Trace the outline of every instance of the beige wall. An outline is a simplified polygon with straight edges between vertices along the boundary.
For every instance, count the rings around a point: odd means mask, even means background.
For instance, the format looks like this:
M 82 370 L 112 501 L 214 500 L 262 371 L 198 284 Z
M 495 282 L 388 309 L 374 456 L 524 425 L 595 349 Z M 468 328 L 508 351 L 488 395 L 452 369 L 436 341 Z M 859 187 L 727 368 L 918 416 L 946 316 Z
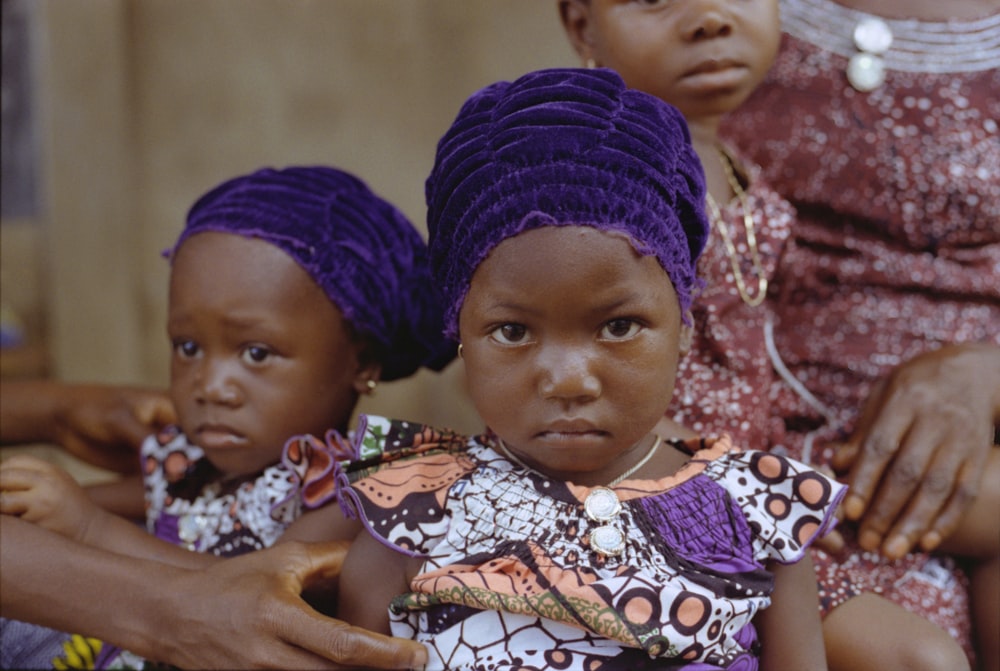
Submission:
M 165 385 L 169 359 L 164 327 L 167 268 L 159 254 L 179 232 L 187 206 L 206 189 L 225 178 L 265 165 L 328 163 L 352 171 L 401 208 L 423 229 L 423 182 L 432 162 L 434 145 L 467 95 L 494 80 L 512 78 L 532 69 L 577 63 L 563 36 L 553 0 L 48 0 L 38 3 L 38 77 L 42 117 L 45 196 L 41 275 L 53 375 L 70 380 L 97 380 Z M 472 430 L 476 427 L 454 368 L 441 376 L 422 374 L 414 380 L 381 387 L 361 408 Z

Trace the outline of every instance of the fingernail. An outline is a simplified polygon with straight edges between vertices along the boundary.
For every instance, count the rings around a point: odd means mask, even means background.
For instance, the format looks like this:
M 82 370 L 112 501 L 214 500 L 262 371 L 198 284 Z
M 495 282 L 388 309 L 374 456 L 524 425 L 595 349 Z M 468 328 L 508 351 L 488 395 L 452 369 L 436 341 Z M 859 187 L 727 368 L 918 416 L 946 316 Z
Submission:
M 415 651 L 411 660 L 411 668 L 417 670 L 424 669 L 429 661 L 429 657 L 426 649 L 422 648 Z
M 910 545 L 908 539 L 904 536 L 895 536 L 886 543 L 884 551 L 886 556 L 893 559 L 898 559 L 905 555 L 909 549 Z
M 849 495 L 844 502 L 844 511 L 848 519 L 855 520 L 860 518 L 864 511 L 864 501 L 860 497 L 853 495 Z
M 882 536 L 876 532 L 870 531 L 864 531 L 859 534 L 858 543 L 864 550 L 875 551 L 879 548 L 882 540 Z
M 933 551 L 943 540 L 940 534 L 934 530 L 926 534 L 922 537 L 920 542 L 923 549 L 928 552 Z

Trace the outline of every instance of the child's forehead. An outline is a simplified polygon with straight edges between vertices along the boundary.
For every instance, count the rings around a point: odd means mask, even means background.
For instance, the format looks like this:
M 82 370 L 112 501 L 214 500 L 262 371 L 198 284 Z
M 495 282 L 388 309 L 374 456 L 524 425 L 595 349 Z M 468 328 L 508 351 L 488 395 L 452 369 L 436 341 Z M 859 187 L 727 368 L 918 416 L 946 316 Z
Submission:
M 641 292 L 653 285 L 652 290 L 659 291 L 664 285 L 672 287 L 672 282 L 655 255 L 643 254 L 638 243 L 626 233 L 580 225 L 560 225 L 532 229 L 502 240 L 475 270 L 470 281 L 470 291 L 477 293 L 508 294 L 541 288 L 542 292 L 561 283 L 565 284 L 572 294 L 576 283 L 581 294 L 603 293 L 603 289 L 612 287 L 619 292 L 623 290 Z
M 339 308 L 295 259 L 279 247 L 259 238 L 224 232 L 206 231 L 187 237 L 177 249 L 171 269 L 170 294 L 171 300 L 180 299 L 197 302 L 209 302 L 216 296 L 244 296 L 246 302 L 252 304 L 256 298 L 271 297 L 293 299 L 308 295 Z
M 593 261 L 608 265 L 636 263 L 648 257 L 663 270 L 663 279 L 669 282 L 669 275 L 655 255 L 648 251 L 648 246 L 637 240 L 629 232 L 603 226 L 570 223 L 572 224 L 553 224 L 525 230 L 500 240 L 479 265 L 486 263 L 495 266 L 538 268 L 543 270 L 565 265 L 570 265 Z M 470 286 L 478 274 L 478 266 L 470 277 Z

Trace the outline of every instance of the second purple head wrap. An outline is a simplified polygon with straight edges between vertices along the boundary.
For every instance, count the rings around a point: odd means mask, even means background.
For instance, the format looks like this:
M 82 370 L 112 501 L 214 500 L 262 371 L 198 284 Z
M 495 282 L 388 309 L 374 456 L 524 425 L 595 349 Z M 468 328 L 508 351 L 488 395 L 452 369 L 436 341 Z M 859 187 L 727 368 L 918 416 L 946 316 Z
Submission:
M 357 332 L 375 341 L 384 381 L 406 377 L 425 365 L 438 370 L 451 360 L 455 349 L 442 337 L 442 311 L 439 296 L 431 282 L 426 246 L 418 231 L 399 210 L 372 192 L 361 180 L 341 170 L 322 166 L 267 168 L 223 182 L 196 201 L 188 213 L 187 223 L 173 250 L 191 236 L 206 231 L 230 233 L 265 240 L 287 253 L 314 279 Z
M 673 107 L 652 96 L 627 87 L 618 74 L 608 69 L 551 69 L 530 73 L 512 82 L 500 82 L 482 89 L 465 103 L 437 148 L 436 162 L 426 184 L 431 265 L 445 302 L 445 333 L 458 340 L 457 318 L 475 270 L 497 244 L 526 230 L 553 225 L 581 225 L 626 233 L 639 253 L 656 256 L 675 287 L 682 310 L 687 311 L 698 283 L 695 265 L 708 237 L 704 175 L 682 114 Z

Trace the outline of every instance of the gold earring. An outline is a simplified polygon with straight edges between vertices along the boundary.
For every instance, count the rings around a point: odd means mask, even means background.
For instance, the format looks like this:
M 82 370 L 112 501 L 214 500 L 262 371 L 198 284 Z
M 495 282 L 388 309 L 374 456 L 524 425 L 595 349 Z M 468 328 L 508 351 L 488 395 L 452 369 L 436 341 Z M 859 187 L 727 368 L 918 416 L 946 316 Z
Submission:
M 592 58 L 588 58 L 585 64 L 587 69 L 592 69 L 596 68 L 596 63 L 594 59 Z
M 457 349 L 457 354 L 460 359 L 464 358 L 463 355 L 463 346 L 460 342 Z
M 366 382 L 367 391 L 365 392 L 369 395 L 373 394 L 377 386 L 377 382 L 372 379 L 368 379 Z

